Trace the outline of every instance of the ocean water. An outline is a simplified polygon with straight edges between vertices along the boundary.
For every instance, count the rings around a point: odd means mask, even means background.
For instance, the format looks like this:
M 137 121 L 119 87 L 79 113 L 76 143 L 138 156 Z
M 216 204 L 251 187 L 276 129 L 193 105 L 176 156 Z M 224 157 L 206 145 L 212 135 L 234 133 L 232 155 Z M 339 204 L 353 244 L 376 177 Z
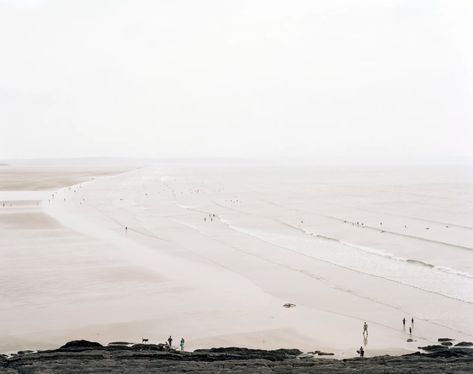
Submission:
M 218 212 L 218 217 L 229 229 L 331 264 L 466 302 L 473 303 L 473 170 L 467 166 L 369 167 L 361 168 L 323 167 L 272 167 L 255 166 L 220 170 L 214 174 L 209 170 L 194 171 L 183 168 L 165 182 L 182 209 Z M 200 192 L 198 198 L 188 191 L 189 182 L 197 173 L 200 179 L 194 182 Z

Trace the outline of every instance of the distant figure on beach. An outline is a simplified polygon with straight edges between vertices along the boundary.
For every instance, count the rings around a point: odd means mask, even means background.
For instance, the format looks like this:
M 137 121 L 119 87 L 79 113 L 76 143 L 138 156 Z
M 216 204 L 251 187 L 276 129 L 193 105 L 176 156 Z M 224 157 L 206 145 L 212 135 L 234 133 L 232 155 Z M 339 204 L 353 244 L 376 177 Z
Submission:
M 184 338 L 181 338 L 180 344 L 180 348 L 182 352 L 184 350 L 184 346 L 185 342 Z
M 409 334 L 412 335 L 412 327 L 409 327 Z
M 363 334 L 366 334 L 364 333 L 368 334 L 368 326 L 367 322 L 364 322 L 363 329 Z
M 411 324 L 413 327 L 414 323 L 414 318 L 411 318 Z
M 405 327 L 406 320 L 404 317 L 402 321 L 403 323 L 403 327 Z
M 173 340 L 171 336 L 169 336 L 168 340 L 169 348 L 173 347 L 172 346 L 172 340 Z
M 125 225 L 125 231 L 129 230 L 128 229 L 127 225 L 126 227 Z
M 364 356 L 364 351 L 363 347 L 360 347 L 358 351 L 357 352 L 360 356 L 362 359 Z

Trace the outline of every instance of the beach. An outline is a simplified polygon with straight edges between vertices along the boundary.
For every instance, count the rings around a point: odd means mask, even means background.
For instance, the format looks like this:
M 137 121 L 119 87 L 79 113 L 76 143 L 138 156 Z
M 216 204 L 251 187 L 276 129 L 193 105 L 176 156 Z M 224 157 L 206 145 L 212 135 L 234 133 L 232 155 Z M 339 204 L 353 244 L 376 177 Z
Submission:
M 68 340 L 83 339 L 105 343 L 116 340 L 162 342 L 171 334 L 177 343 L 184 336 L 187 349 L 235 346 L 266 349 L 297 348 L 304 352 L 318 350 L 334 353 L 337 358 L 353 357 L 362 345 L 367 356 L 410 353 L 443 337 L 466 341 L 473 340 L 473 169 L 459 166 L 355 167 L 266 164 L 260 162 L 156 161 L 134 166 L 109 165 L 103 166 L 6 165 L 0 167 L 0 352 L 54 348 Z M 370 333 L 362 335 L 365 320 Z

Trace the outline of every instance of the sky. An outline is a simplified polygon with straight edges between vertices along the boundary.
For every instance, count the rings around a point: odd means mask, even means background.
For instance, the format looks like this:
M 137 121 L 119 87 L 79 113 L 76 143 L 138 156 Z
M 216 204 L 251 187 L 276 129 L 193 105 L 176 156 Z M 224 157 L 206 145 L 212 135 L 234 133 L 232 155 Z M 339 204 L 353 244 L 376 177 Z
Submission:
M 320 163 L 473 163 L 473 1 L 368 0 L 364 1 L 266 0 L 160 0 L 80 0 L 0 0 L 0 158 L 127 157 L 150 158 L 206 158 L 213 157 L 305 159 Z

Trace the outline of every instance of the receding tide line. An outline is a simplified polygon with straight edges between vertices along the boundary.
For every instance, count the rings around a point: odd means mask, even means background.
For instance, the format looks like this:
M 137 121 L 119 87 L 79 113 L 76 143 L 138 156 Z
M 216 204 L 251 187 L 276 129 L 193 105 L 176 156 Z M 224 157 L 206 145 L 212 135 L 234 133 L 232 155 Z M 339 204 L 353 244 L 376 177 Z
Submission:
M 469 304 L 473 304 L 473 302 L 468 300 L 462 299 L 458 297 L 453 296 L 444 294 L 440 292 L 428 289 L 422 288 L 422 287 L 407 283 L 398 280 L 394 280 L 380 275 L 369 273 L 343 265 L 324 259 L 322 259 L 303 253 L 297 251 L 291 248 L 269 241 L 258 236 L 254 234 L 249 233 L 245 230 L 231 225 L 231 227 L 238 231 L 245 233 L 264 242 L 271 244 L 289 251 L 294 252 L 309 258 L 327 263 L 341 268 L 372 277 L 376 278 L 380 278 L 394 283 L 401 284 L 407 287 L 411 287 L 422 291 L 434 294 L 451 299 Z
M 308 235 L 330 241 L 336 242 L 342 245 L 357 249 L 370 254 L 393 260 L 403 262 L 409 263 L 415 265 L 422 266 L 440 271 L 449 274 L 466 278 L 473 279 L 473 276 L 467 273 L 463 272 L 457 271 L 448 267 L 442 266 L 438 266 L 419 260 L 407 258 L 400 257 L 378 250 L 369 247 L 363 246 L 358 245 L 321 234 L 311 232 L 283 221 L 279 221 L 280 223 L 293 229 L 301 232 Z
M 408 234 L 402 233 L 397 232 L 384 229 L 380 230 L 379 228 L 367 225 L 362 226 L 368 229 L 393 235 L 398 236 L 407 237 L 415 240 L 443 245 L 460 249 L 469 250 L 473 250 L 473 248 L 460 245 L 442 241 L 420 237 Z M 352 221 L 344 220 L 340 218 L 332 216 L 323 216 L 329 219 L 335 220 L 340 222 L 353 223 Z
M 312 259 L 331 264 L 332 265 L 361 274 L 362 274 L 376 278 L 383 279 L 394 283 L 401 284 L 407 287 L 411 287 L 422 291 L 448 298 L 454 300 L 467 303 L 469 304 L 473 304 L 473 301 L 466 300 L 461 298 L 445 294 L 437 291 L 431 290 L 418 286 L 400 281 L 387 278 L 381 275 L 378 275 L 351 268 L 347 266 L 343 265 L 327 260 L 322 259 L 303 253 L 297 251 L 291 248 L 269 241 L 258 236 L 253 233 L 251 233 L 244 229 L 235 226 L 226 221 L 225 221 L 220 217 L 218 218 L 229 228 L 245 234 L 249 236 L 278 247 L 298 254 Z M 206 212 L 192 207 L 187 207 L 179 206 L 179 208 L 199 212 Z M 302 231 L 298 228 L 281 221 L 277 221 L 284 224 L 299 231 Z
M 425 242 L 429 242 L 434 243 L 465 250 L 473 250 L 473 248 L 460 245 L 437 240 L 430 239 L 393 231 L 382 229 L 367 225 L 361 227 L 380 232 L 387 233 L 392 235 L 406 237 L 416 240 Z M 284 209 L 296 211 L 317 216 L 322 217 L 340 222 L 345 223 L 355 224 L 355 222 L 350 221 L 339 218 L 334 216 L 317 214 L 313 212 L 298 208 L 284 206 L 284 205 L 265 199 L 261 199 L 267 203 Z
M 270 220 L 275 221 L 290 228 L 311 236 L 339 243 L 340 244 L 363 251 L 367 253 L 394 260 L 435 269 L 442 272 L 449 274 L 463 277 L 473 279 L 473 276 L 467 273 L 454 270 L 448 267 L 434 265 L 419 260 L 399 257 L 393 255 L 385 252 L 368 247 L 358 245 L 321 234 L 313 233 L 293 225 L 281 220 L 275 219 L 271 217 L 264 217 Z M 233 211 L 247 215 L 253 215 L 252 213 L 246 212 L 239 209 L 227 207 L 214 201 L 214 204 L 224 209 Z M 266 202 L 283 208 L 284 206 L 265 200 Z M 321 216 L 327 218 L 344 221 L 338 218 L 327 216 Z M 305 212 L 304 210 L 289 208 L 290 209 Z M 444 244 L 442 245 L 450 246 L 450 244 Z M 314 214 L 314 213 L 307 212 L 307 213 Z M 371 227 L 369 228 L 377 230 Z M 417 238 L 421 240 L 423 238 Z M 434 242 L 438 244 L 440 242 Z

